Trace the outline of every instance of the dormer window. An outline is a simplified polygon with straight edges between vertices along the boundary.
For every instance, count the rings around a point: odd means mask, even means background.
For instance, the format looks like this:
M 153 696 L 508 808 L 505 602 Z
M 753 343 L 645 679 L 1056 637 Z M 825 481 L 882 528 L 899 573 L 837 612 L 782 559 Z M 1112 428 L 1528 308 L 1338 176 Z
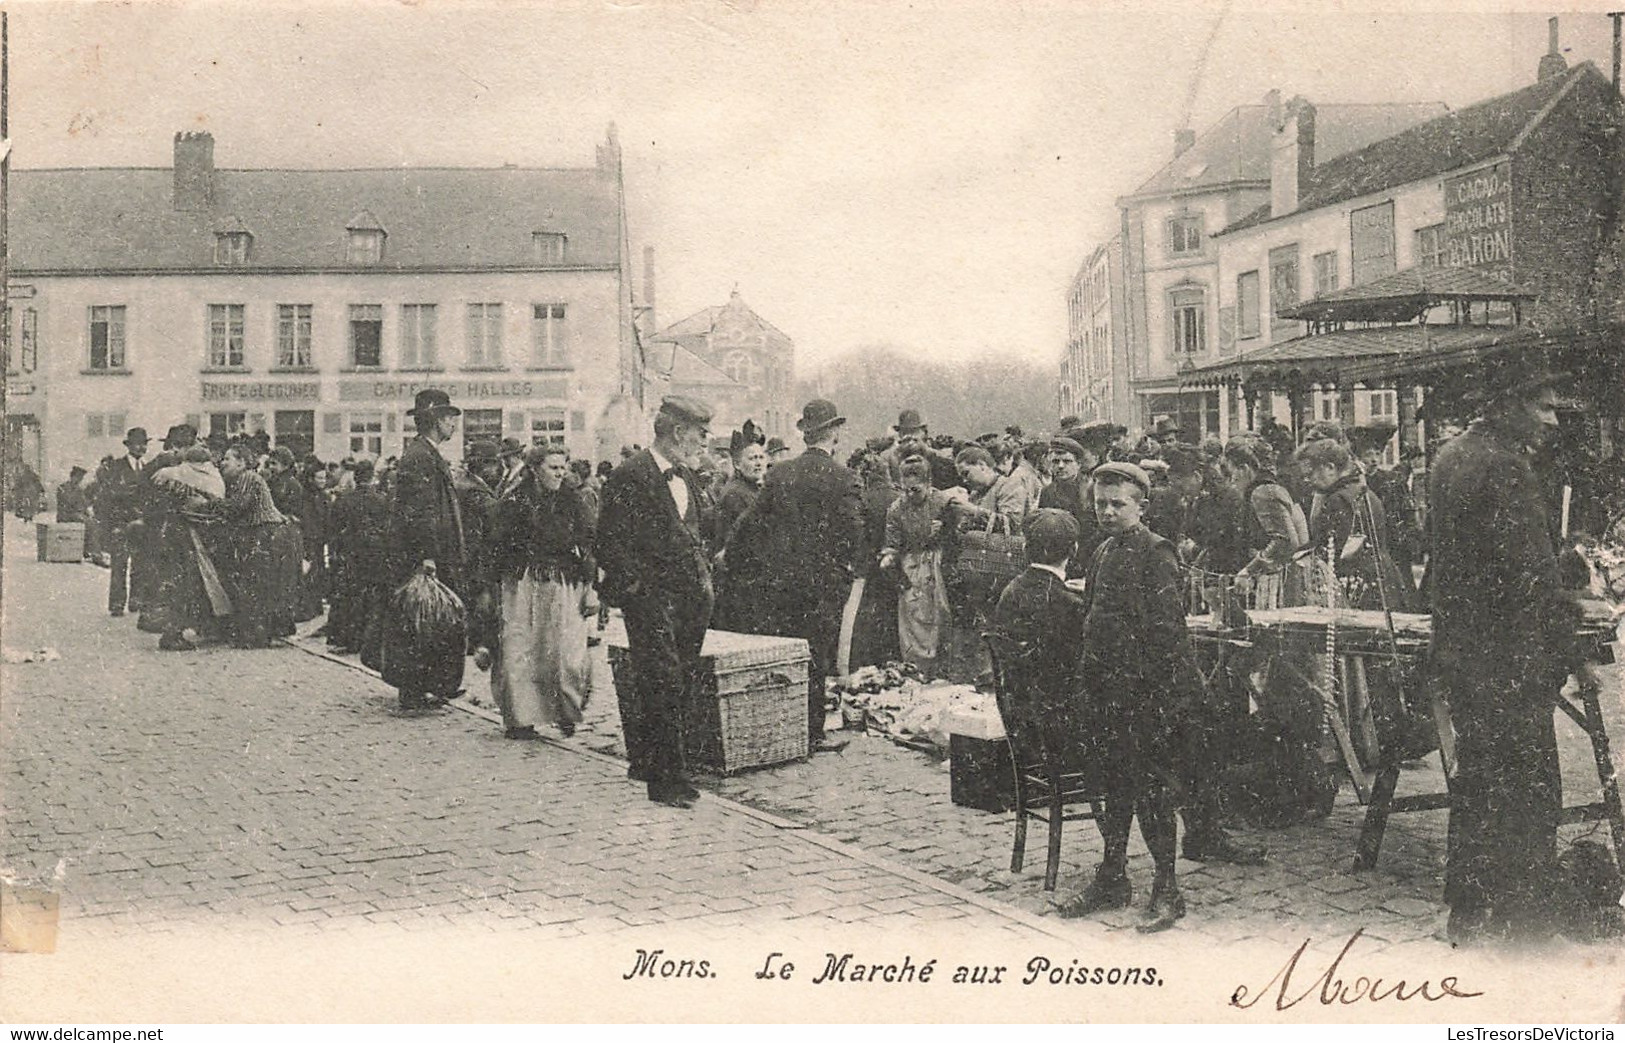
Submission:
M 387 234 L 377 219 L 364 209 L 347 224 L 346 261 L 352 264 L 377 264 L 383 262 L 384 244 Z
M 532 235 L 533 258 L 537 263 L 548 264 L 560 264 L 564 262 L 566 255 L 567 237 L 564 233 L 547 231 L 534 231 Z
M 247 265 L 250 260 L 253 236 L 240 218 L 233 215 L 215 229 L 215 247 L 214 262 L 219 265 Z

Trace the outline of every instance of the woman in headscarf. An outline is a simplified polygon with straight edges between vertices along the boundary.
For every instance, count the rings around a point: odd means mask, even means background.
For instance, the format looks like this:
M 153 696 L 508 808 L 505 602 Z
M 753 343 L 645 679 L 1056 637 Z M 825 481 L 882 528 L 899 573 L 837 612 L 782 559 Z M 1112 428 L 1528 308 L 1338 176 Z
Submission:
M 185 450 L 179 463 L 155 471 L 151 481 L 156 494 L 165 498 L 168 506 L 153 545 L 161 563 L 156 575 L 161 576 L 151 608 L 161 635 L 159 649 L 169 651 L 191 650 L 197 646 L 184 635 L 187 629 L 210 636 L 220 621 L 230 614 L 233 608 L 204 539 L 202 527 L 213 505 L 224 496 L 225 486 L 206 446 L 195 445 Z
M 228 448 L 220 464 L 225 483 L 225 497 L 215 511 L 224 524 L 222 539 L 227 564 L 226 576 L 235 609 L 231 623 L 231 641 L 237 648 L 266 648 L 274 637 L 292 632 L 290 575 L 286 553 L 278 562 L 278 535 L 292 529 L 276 507 L 264 478 L 251 465 L 252 451 L 243 445 Z
M 755 609 L 746 603 L 744 592 L 729 583 L 725 551 L 735 525 L 756 501 L 767 469 L 767 457 L 764 434 L 748 419 L 740 430 L 733 432 L 730 441 L 730 457 L 733 467 L 733 475 L 722 488 L 711 516 L 712 529 L 706 534 L 710 550 L 717 561 L 715 573 L 716 600 L 712 624 L 715 629 L 731 631 L 747 631 Z
M 597 615 L 591 585 L 595 572 L 592 530 L 580 492 L 566 481 L 570 462 L 563 446 L 547 445 L 531 451 L 523 479 L 495 505 L 486 538 L 487 572 L 499 582 L 500 632 L 492 663 L 491 686 L 509 739 L 533 739 L 538 725 L 554 725 L 566 736 L 572 735 L 590 695 L 591 665 L 588 653 L 589 619 Z

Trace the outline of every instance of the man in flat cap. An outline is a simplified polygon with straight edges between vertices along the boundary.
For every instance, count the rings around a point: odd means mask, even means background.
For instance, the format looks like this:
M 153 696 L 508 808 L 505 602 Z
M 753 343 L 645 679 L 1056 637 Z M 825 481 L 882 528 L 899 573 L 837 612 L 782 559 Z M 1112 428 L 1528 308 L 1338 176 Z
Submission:
M 111 559 L 108 600 L 109 615 L 123 616 L 127 608 L 138 610 L 147 590 L 142 541 L 131 529 L 140 518 L 142 505 L 142 459 L 150 443 L 147 431 L 139 426 L 128 430 L 124 440 L 127 453 L 113 462 L 99 478 L 97 487 L 96 514 L 104 528 Z
M 1068 566 L 1070 578 L 1080 578 L 1101 538 L 1089 492 L 1089 474 L 1100 464 L 1100 453 L 1068 436 L 1058 436 L 1050 441 L 1048 460 L 1052 482 L 1041 493 L 1038 503 L 1040 507 L 1066 510 L 1073 515 L 1078 525 L 1078 547 Z
M 1127 874 L 1127 841 L 1135 817 L 1156 869 L 1144 932 L 1170 928 L 1186 911 L 1175 880 L 1177 829 L 1175 792 L 1181 787 L 1176 740 L 1178 718 L 1200 701 L 1201 685 L 1185 626 L 1185 588 L 1173 544 L 1147 529 L 1141 520 L 1150 485 L 1149 477 L 1136 465 L 1114 462 L 1097 467 L 1092 476 L 1094 509 L 1106 538 L 1090 561 L 1085 589 L 1079 673 L 1086 753 L 1083 759 L 1094 791 L 1103 795 L 1095 814 L 1105 845 L 1105 857 L 1088 887 L 1061 905 L 1062 916 L 1076 916 L 1129 905 L 1133 889 Z
M 700 654 L 715 598 L 704 538 L 706 523 L 693 468 L 708 443 L 711 409 L 701 401 L 668 395 L 655 417 L 653 447 L 636 452 L 615 469 L 604 484 L 597 536 L 598 561 L 603 573 L 600 589 L 604 602 L 623 609 L 634 681 L 617 689 L 631 779 L 645 782 L 650 801 L 675 808 L 689 809 L 701 795 L 688 778 L 685 750 L 685 713 L 693 698 L 700 667 Z
M 446 391 L 427 387 L 416 394 L 413 409 L 407 412 L 413 419 L 418 435 L 405 447 L 396 466 L 388 530 L 391 556 L 390 590 L 398 588 L 418 569 L 431 562 L 437 579 L 466 600 L 465 569 L 469 559 L 462 514 L 451 466 L 444 453 L 444 445 L 455 433 L 461 410 L 453 405 Z M 421 692 L 408 678 L 398 688 L 400 709 L 414 712 L 454 697 L 456 692 Z M 447 676 L 461 672 L 447 668 Z
M 844 744 L 825 739 L 825 679 L 835 668 L 842 612 L 858 567 L 857 556 L 863 543 L 864 523 L 861 483 L 856 473 L 834 459 L 844 419 L 831 401 L 816 399 L 806 404 L 798 424 L 807 448 L 799 457 L 769 471 L 757 499 L 737 524 L 727 554 L 730 583 L 737 584 L 757 610 L 753 631 L 802 638 L 809 642 L 808 729 L 811 751 L 840 749 Z
M 1533 939 L 1552 932 L 1554 911 L 1548 903 L 1556 876 L 1556 836 L 1563 805 L 1554 721 L 1555 700 L 1571 672 L 1586 671 L 1573 638 L 1580 611 L 1560 581 L 1549 509 L 1529 453 L 1557 429 L 1555 384 L 1562 379 L 1534 362 L 1513 361 L 1482 376 L 1480 417 L 1440 451 L 1429 482 L 1431 546 L 1428 580 L 1432 611 L 1431 667 L 1446 686 L 1457 742 L 1458 773 L 1452 784 L 1445 894 L 1450 910 L 1447 932 L 1454 944 Z

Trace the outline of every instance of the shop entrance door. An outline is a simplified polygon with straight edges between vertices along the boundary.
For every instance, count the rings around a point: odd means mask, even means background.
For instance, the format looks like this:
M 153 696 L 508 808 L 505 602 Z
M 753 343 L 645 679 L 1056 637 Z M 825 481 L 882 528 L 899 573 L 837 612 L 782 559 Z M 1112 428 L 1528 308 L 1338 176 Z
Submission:
M 274 429 L 275 445 L 288 447 L 297 458 L 313 452 L 315 427 L 315 414 L 313 410 L 277 410 L 274 416 Z

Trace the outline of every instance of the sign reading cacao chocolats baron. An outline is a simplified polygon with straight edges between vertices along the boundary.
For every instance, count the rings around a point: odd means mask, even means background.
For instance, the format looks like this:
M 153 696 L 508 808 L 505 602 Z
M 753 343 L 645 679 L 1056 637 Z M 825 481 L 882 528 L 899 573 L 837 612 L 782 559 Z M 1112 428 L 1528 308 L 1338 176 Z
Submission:
M 540 380 L 524 379 L 498 379 L 486 380 L 464 379 L 407 381 L 387 379 L 351 380 L 338 383 L 338 396 L 341 401 L 388 401 L 411 400 L 420 390 L 431 388 L 445 390 L 455 403 L 460 400 L 500 399 L 565 398 L 567 391 L 567 381 L 561 378 Z
M 1512 261 L 1512 202 L 1510 164 L 1505 162 L 1444 181 L 1446 264 L 1452 267 L 1473 267 L 1509 278 Z

